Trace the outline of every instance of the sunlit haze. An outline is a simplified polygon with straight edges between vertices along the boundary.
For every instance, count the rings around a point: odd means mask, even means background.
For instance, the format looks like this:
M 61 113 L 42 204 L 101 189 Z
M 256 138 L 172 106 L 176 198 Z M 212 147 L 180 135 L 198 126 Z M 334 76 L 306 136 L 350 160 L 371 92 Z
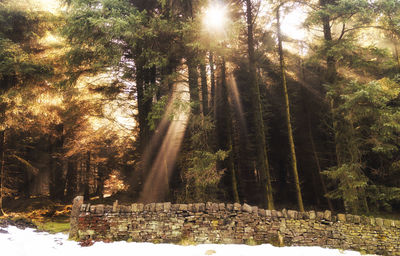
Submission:
M 306 34 L 307 32 L 302 26 L 307 16 L 307 11 L 302 8 L 296 7 L 291 9 L 291 11 L 282 17 L 281 26 L 282 32 L 287 36 L 293 39 L 302 41 L 306 39 Z
M 304 41 L 307 37 L 307 30 L 303 28 L 303 24 L 306 19 L 308 11 L 303 7 L 295 6 L 291 6 L 288 10 L 284 11 L 284 8 L 281 8 L 281 30 L 284 35 L 292 39 Z M 271 13 L 274 8 L 271 4 L 266 2 L 262 2 L 262 8 L 261 13 L 269 16 L 269 22 L 267 22 L 265 26 L 267 30 L 275 30 L 274 25 L 276 21 L 274 13 Z
M 223 29 L 225 25 L 227 17 L 227 13 L 226 6 L 224 6 L 218 3 L 212 2 L 205 11 L 203 21 L 206 28 L 217 31 L 219 31 Z
M 44 10 L 42 11 L 47 11 L 52 13 L 55 14 L 61 10 L 61 5 L 59 1 L 57 0 L 34 0 L 33 2 L 37 4 L 39 9 Z

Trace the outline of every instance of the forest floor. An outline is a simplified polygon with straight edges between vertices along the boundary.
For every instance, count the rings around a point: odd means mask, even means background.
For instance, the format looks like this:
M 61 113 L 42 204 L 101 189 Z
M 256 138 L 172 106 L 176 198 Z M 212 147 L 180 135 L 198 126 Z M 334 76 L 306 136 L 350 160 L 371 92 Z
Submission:
M 71 208 L 73 206 L 53 202 L 47 198 L 39 197 L 34 198 L 9 200 L 5 201 L 5 207 L 4 209 L 5 215 L 0 216 L 0 227 L 4 227 L 10 225 L 20 228 L 33 228 L 42 231 L 46 231 L 50 233 L 57 233 L 62 232 L 67 233 L 69 230 L 69 220 Z

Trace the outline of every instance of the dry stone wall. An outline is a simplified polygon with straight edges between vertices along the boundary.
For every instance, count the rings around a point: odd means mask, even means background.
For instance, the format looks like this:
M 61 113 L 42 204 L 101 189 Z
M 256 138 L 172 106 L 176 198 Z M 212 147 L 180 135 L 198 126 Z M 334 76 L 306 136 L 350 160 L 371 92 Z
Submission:
M 194 243 L 233 243 L 237 244 L 252 243 L 271 243 L 275 245 L 296 246 L 317 246 L 341 249 L 348 249 L 383 255 L 400 255 L 400 221 L 345 214 L 332 215 L 330 211 L 320 212 L 300 212 L 289 210 L 276 211 L 266 210 L 244 204 L 204 203 L 188 204 L 155 203 L 145 204 L 119 205 L 117 201 L 112 205 L 96 205 L 84 204 L 81 197 L 79 201 L 75 199 L 71 216 L 71 228 L 70 237 L 79 240 L 90 239 L 108 241 L 123 240 L 139 242 L 168 243 L 179 243 L 183 241 L 188 241 Z

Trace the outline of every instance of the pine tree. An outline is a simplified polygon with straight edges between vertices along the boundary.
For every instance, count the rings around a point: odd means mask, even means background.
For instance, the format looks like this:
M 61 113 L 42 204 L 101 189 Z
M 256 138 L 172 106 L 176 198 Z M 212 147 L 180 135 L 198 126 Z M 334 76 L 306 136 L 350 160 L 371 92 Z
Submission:
M 253 23 L 252 4 L 251 0 L 246 0 L 246 8 L 247 30 L 248 61 L 249 73 L 250 97 L 251 95 L 253 117 L 255 122 L 255 136 L 257 139 L 256 143 L 257 161 L 257 167 L 261 176 L 261 182 L 265 206 L 269 209 L 274 209 L 274 205 L 273 198 L 271 180 L 268 159 L 267 154 L 266 139 L 264 129 L 264 124 L 261 111 L 260 90 L 257 81 L 257 77 L 255 63 L 253 29 Z
M 286 116 L 286 120 L 288 132 L 289 142 L 291 154 L 291 158 L 292 168 L 297 198 L 299 210 L 304 213 L 304 208 L 299 178 L 297 166 L 297 160 L 293 135 L 291 120 L 290 106 L 286 78 L 286 71 L 284 55 L 283 51 L 281 30 L 280 21 L 280 10 L 281 4 L 276 9 L 277 28 L 278 48 L 280 62 L 281 76 L 281 82 L 283 89 L 285 101 Z

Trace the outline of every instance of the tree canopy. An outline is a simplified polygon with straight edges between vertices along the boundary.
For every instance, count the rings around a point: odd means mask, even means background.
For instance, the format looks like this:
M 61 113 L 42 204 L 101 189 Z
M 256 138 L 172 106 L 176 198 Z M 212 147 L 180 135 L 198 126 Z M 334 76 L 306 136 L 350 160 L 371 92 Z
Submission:
M 246 202 L 269 208 L 327 209 L 365 214 L 400 212 L 400 3 L 395 0 L 321 0 L 317 1 L 273 0 L 65 0 L 54 10 L 32 2 L 4 0 L 0 2 L 0 143 L 1 192 L 0 208 L 7 207 L 6 200 L 17 197 L 46 196 L 55 201 L 69 202 L 76 194 L 91 197 L 115 197 L 121 200 L 148 202 L 164 201 L 183 202 L 217 201 Z

